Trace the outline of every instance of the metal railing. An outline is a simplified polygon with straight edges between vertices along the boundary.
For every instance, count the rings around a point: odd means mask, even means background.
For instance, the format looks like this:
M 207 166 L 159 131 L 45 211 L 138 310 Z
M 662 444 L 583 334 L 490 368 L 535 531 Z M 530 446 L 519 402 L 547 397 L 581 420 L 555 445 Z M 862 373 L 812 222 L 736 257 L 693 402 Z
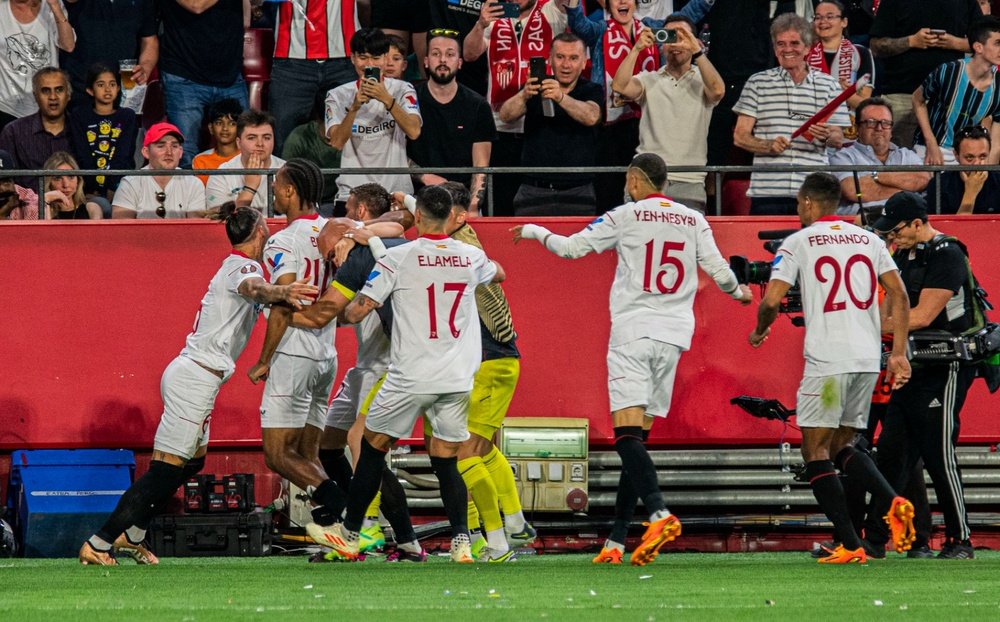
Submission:
M 880 172 L 929 172 L 936 183 L 934 196 L 928 198 L 934 214 L 942 214 L 940 177 L 943 172 L 975 171 L 1000 172 L 1000 165 L 982 166 L 892 165 L 780 166 L 776 165 L 760 166 L 669 166 L 670 173 L 702 172 L 713 176 L 715 191 L 713 208 L 707 215 L 723 216 L 722 192 L 723 177 L 727 175 L 743 175 L 756 172 L 778 172 L 792 174 L 806 174 L 816 172 L 854 172 L 870 174 L 874 170 Z M 570 169 L 559 167 L 403 167 L 337 168 L 320 169 L 324 175 L 336 174 L 371 175 L 376 174 L 409 175 L 435 174 L 443 176 L 455 175 L 486 174 L 487 196 L 494 197 L 495 175 L 551 174 L 574 174 L 589 175 L 614 173 L 621 174 L 628 169 L 623 166 L 595 166 Z M 77 170 L 13 169 L 2 171 L 2 177 L 36 177 L 39 181 L 35 187 L 41 205 L 44 194 L 45 178 L 67 175 L 118 177 L 136 176 L 193 175 L 261 175 L 266 178 L 267 216 L 273 216 L 273 179 L 278 169 L 235 169 L 222 169 L 193 170 L 185 169 L 159 170 L 140 169 L 130 170 L 81 169 Z M 490 199 L 486 216 L 494 216 L 493 203 Z

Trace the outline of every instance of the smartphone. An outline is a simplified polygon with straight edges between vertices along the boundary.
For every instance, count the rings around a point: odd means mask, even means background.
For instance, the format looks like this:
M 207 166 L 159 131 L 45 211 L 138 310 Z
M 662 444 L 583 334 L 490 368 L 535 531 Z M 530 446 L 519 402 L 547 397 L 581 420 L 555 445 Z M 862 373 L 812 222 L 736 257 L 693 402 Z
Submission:
M 929 29 L 928 33 L 935 35 L 941 36 L 947 34 L 947 31 L 942 29 Z
M 518 19 L 520 15 L 521 9 L 519 3 L 515 2 L 500 2 L 500 4 L 503 9 L 503 18 Z
M 664 44 L 672 44 L 677 42 L 677 33 L 676 29 L 657 28 L 652 30 L 656 43 L 661 45 Z
M 545 57 L 539 56 L 529 58 L 529 74 L 531 78 L 541 81 L 545 80 L 547 77 L 547 69 Z
M 375 82 L 380 81 L 380 68 L 376 67 L 368 66 L 370 67 L 365 67 L 364 71 L 363 76 L 365 80 L 371 80 Z

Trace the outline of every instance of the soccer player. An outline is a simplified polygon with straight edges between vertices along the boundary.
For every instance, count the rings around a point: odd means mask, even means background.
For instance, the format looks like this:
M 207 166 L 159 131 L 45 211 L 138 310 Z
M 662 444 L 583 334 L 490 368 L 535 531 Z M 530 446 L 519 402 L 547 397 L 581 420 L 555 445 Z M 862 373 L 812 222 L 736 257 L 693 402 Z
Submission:
M 353 473 L 352 465 L 345 454 L 350 432 L 359 425 L 362 431 L 364 415 L 359 415 L 361 403 L 388 369 L 390 344 L 387 336 L 391 330 L 391 308 L 387 304 L 354 326 L 358 345 L 356 366 L 348 371 L 327 412 L 326 424 L 320 444 L 319 459 L 324 469 L 346 493 Z M 363 287 L 375 264 L 374 256 L 366 246 L 354 246 L 336 272 L 333 282 L 321 298 L 304 310 L 293 315 L 292 326 L 308 328 L 321 328 L 334 320 Z M 393 528 L 398 549 L 391 557 L 395 561 L 425 561 L 426 554 L 418 543 L 410 521 L 404 493 L 398 479 L 385 465 L 380 494 L 387 500 L 382 511 Z M 381 217 L 390 210 L 390 195 L 380 185 L 368 183 L 353 188 L 347 202 L 347 217 L 357 224 Z M 343 234 L 348 240 L 363 241 L 367 234 L 363 228 L 342 232 L 328 224 L 321 233 L 318 243 L 320 253 L 326 256 Z M 361 534 L 361 553 L 385 544 L 377 519 L 370 524 L 367 516 Z M 314 541 L 326 539 L 323 526 L 315 523 L 306 527 Z M 407 242 L 403 237 L 380 239 L 382 246 L 391 247 Z M 360 430 L 357 440 L 351 439 L 351 453 L 356 459 L 360 452 Z M 324 555 L 313 556 L 312 561 L 340 558 L 334 551 Z
M 386 454 L 394 442 L 411 431 L 417 418 L 425 410 L 435 431 L 429 450 L 432 466 L 438 478 L 445 511 L 452 528 L 451 557 L 454 562 L 472 563 L 467 522 L 467 489 L 459 473 L 456 458 L 460 444 L 469 438 L 466 419 L 470 392 L 481 358 L 479 324 L 474 301 L 475 286 L 503 280 L 504 272 L 479 249 L 449 238 L 446 232 L 453 198 L 445 189 L 431 186 L 423 188 L 417 195 L 416 227 L 420 236 L 416 241 L 389 249 L 377 263 L 361 293 L 348 306 L 344 313 L 348 322 L 357 322 L 391 297 L 394 315 L 389 372 L 368 413 L 358 463 L 352 480 L 345 522 L 328 527 L 326 545 L 348 558 L 356 557 L 364 511 L 379 488 Z
M 218 391 L 233 373 L 236 361 L 249 339 L 262 305 L 283 302 L 299 309 L 299 300 L 315 297 L 319 290 L 302 279 L 279 285 L 267 284 L 260 261 L 268 230 L 264 218 L 255 210 L 237 207 L 230 201 L 219 210 L 233 249 L 211 281 L 196 318 L 194 331 L 187 337 L 185 347 L 164 371 L 161 382 L 161 392 L 164 408 L 154 441 L 154 450 L 148 471 L 125 492 L 104 526 L 84 543 L 79 552 L 79 561 L 85 565 L 116 565 L 113 553 L 129 555 L 139 564 L 157 564 L 159 559 L 142 545 L 148 525 L 157 506 L 171 497 L 179 486 L 203 467 L 207 450 L 211 414 Z
M 806 465 L 805 473 L 821 509 L 833 523 L 839 545 L 817 561 L 830 564 L 867 563 L 867 554 L 851 520 L 845 494 L 834 464 L 884 502 L 896 551 L 909 550 L 913 540 L 913 505 L 894 491 L 866 453 L 855 450 L 852 443 L 855 434 L 867 426 L 871 398 L 881 363 L 881 325 L 877 283 L 886 290 L 894 344 L 886 365 L 895 389 L 904 385 L 912 373 L 905 353 L 908 330 L 909 304 L 899 272 L 880 237 L 833 215 L 840 198 L 839 181 L 828 173 L 812 173 L 804 181 L 797 195 L 797 209 L 803 229 L 786 238 L 776 253 L 769 283 L 759 308 L 757 324 L 748 341 L 755 348 L 763 344 L 778 313 L 780 301 L 796 282 L 801 284 L 806 332 L 804 348 L 805 368 L 797 396 L 797 421 L 802 433 L 802 452 Z
M 476 287 L 475 298 L 481 326 L 483 360 L 475 376 L 468 417 L 470 438 L 460 446 L 458 467 L 472 498 L 469 504 L 468 522 L 473 533 L 473 552 L 479 561 L 505 562 L 514 559 L 509 545 L 529 545 L 537 536 L 535 529 L 525 519 L 510 464 L 492 442 L 506 415 L 519 379 L 520 365 L 513 322 L 504 292 L 499 284 L 487 284 Z M 447 228 L 450 237 L 480 248 L 481 244 L 474 230 L 466 221 L 472 200 L 470 192 L 462 183 L 449 181 L 439 185 L 451 194 L 453 212 Z M 394 198 L 410 210 L 415 209 L 415 198 L 396 192 Z M 485 540 L 475 537 L 481 520 L 487 535 Z M 431 428 L 425 423 L 424 436 L 429 439 Z M 506 518 L 506 526 L 501 516 L 501 508 Z
M 725 292 L 744 305 L 753 299 L 748 287 L 740 285 L 717 247 L 710 227 L 701 213 L 670 200 L 659 192 L 668 178 L 664 159 L 654 154 L 640 154 L 631 161 L 626 176 L 626 190 L 633 201 L 611 210 L 574 235 L 565 237 L 533 224 L 513 227 L 514 241 L 533 238 L 559 257 L 573 258 L 614 249 L 619 258 L 611 293 L 611 336 L 607 358 L 609 391 L 616 450 L 623 464 L 616 506 L 616 529 L 594 562 L 620 564 L 636 494 L 651 515 L 641 543 L 631 555 L 631 564 L 642 566 L 654 560 L 662 546 L 681 534 L 681 522 L 668 511 L 658 486 L 655 467 L 643 443 L 655 417 L 667 417 L 677 365 L 682 352 L 689 348 L 694 327 L 693 304 L 698 283 L 696 267 L 701 266 Z

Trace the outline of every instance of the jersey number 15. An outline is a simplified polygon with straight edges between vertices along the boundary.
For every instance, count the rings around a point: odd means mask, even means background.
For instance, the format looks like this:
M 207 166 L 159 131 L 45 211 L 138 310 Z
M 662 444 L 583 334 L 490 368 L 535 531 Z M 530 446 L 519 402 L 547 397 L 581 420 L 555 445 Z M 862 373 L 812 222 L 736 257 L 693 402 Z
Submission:
M 674 242 L 664 241 L 660 250 L 659 263 L 654 265 L 655 240 L 651 240 L 645 244 L 645 255 L 643 285 L 643 290 L 650 293 L 669 294 L 676 292 L 681 285 L 685 275 L 684 265 L 678 257 L 670 255 L 671 251 L 683 251 L 686 242 Z M 673 284 L 669 286 L 665 284 L 665 278 L 669 271 L 664 266 L 671 266 L 677 272 Z M 655 283 L 656 292 L 652 291 Z

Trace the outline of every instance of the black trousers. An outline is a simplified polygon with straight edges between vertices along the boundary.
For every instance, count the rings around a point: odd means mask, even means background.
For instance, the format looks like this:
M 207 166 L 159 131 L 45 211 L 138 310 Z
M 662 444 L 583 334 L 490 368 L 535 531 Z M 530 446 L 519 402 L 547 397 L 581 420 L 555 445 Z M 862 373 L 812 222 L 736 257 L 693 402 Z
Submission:
M 891 395 L 878 446 L 878 466 L 895 490 L 900 491 L 906 489 L 917 462 L 922 459 L 934 486 L 938 505 L 944 517 L 946 537 L 960 540 L 968 539 L 970 535 L 961 476 L 955 451 L 960 429 L 960 411 L 975 375 L 975 367 L 962 365 L 956 364 L 915 367 L 908 383 Z M 868 523 L 882 519 L 869 513 Z

